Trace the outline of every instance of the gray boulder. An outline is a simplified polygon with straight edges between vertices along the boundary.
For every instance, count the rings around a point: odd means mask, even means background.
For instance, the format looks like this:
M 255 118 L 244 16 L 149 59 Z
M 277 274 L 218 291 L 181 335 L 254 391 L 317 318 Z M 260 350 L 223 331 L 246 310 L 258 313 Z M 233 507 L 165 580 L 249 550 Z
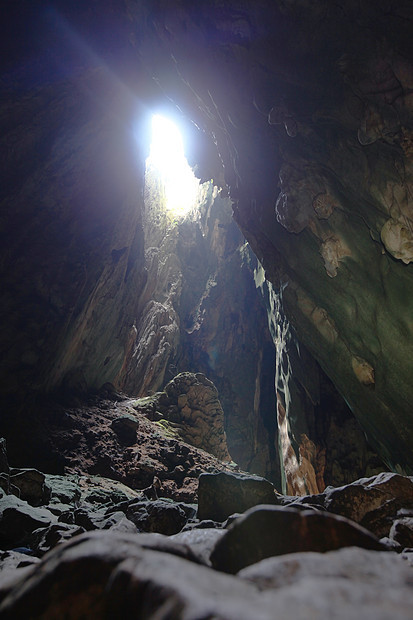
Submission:
M 379 538 L 389 536 L 393 520 L 397 518 L 397 513 L 402 509 L 408 508 L 413 509 L 413 478 L 389 472 L 385 472 L 376 476 L 361 479 L 343 487 L 326 489 L 324 493 L 325 498 L 324 505 L 328 511 L 351 519 L 371 531 Z
M 36 469 L 32 468 L 27 468 L 23 469 L 11 469 L 10 481 L 13 491 L 11 491 L 21 499 L 26 501 L 33 506 L 39 506 L 48 503 L 50 498 L 51 492 L 45 481 L 45 475 Z
M 175 534 L 182 530 L 188 520 L 188 515 L 183 505 L 165 500 L 159 500 L 151 501 L 140 501 L 131 503 L 126 510 L 126 517 L 135 524 L 139 531 L 144 532 L 154 532 L 169 535 Z
M 56 517 L 46 508 L 32 506 L 26 502 L 12 495 L 1 497 L 0 504 L 0 548 L 5 549 L 12 549 L 18 547 L 30 546 L 31 533 L 36 529 L 48 527 L 57 521 Z
M 267 480 L 258 476 L 236 473 L 219 472 L 201 474 L 199 478 L 198 497 L 198 519 L 203 520 L 210 520 L 222 522 L 234 513 L 243 513 L 248 509 L 259 504 L 278 504 L 278 496 L 274 486 Z
M 379 542 L 377 538 L 368 531 L 347 519 L 324 512 L 306 511 L 268 505 L 255 507 L 249 510 L 232 524 L 223 537 L 219 539 L 211 555 L 212 564 L 216 569 L 231 573 L 235 573 L 245 567 L 268 557 L 298 552 L 324 552 L 348 546 L 357 546 L 373 550 L 385 551 L 386 547 Z
M 3 620 L 32 617 L 77 619 L 82 617 L 103 620 L 110 618 L 140 618 L 150 620 L 197 620 L 211 618 L 218 620 L 269 620 L 276 618 L 293 618 L 297 620 L 314 620 L 359 618 L 363 620 L 410 620 L 413 605 L 412 570 L 399 556 L 358 549 L 340 550 L 335 557 L 331 554 L 294 554 L 263 561 L 236 576 L 223 574 L 174 554 L 172 546 L 185 554 L 185 546 L 158 534 L 145 534 L 134 536 L 99 531 L 81 535 L 47 553 L 38 565 L 13 571 L 11 578 L 0 580 L 0 615 Z M 279 565 L 266 566 L 265 562 L 273 562 Z

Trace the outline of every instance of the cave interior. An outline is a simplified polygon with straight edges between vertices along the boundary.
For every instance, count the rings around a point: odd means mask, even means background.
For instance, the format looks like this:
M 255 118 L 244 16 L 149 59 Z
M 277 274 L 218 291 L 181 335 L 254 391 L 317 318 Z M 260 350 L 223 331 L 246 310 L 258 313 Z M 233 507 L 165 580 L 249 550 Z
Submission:
M 27 605 L 34 605 L 34 617 L 56 617 L 70 600 L 70 617 L 110 617 L 121 608 L 127 618 L 136 604 L 143 618 L 199 618 L 197 607 L 217 618 L 252 618 L 251 607 L 236 611 L 237 592 L 245 569 L 258 617 L 269 618 L 275 587 L 254 565 L 264 558 L 277 558 L 279 571 L 288 570 L 288 554 L 299 554 L 303 573 L 312 571 L 305 553 L 337 553 L 353 545 L 361 555 L 334 559 L 344 575 L 350 562 L 359 569 L 365 617 L 390 600 L 377 572 L 372 593 L 363 584 L 365 566 L 391 549 L 388 570 L 396 571 L 399 599 L 396 617 L 407 618 L 412 595 L 408 588 L 413 530 L 413 8 L 408 0 L 378 0 L 374 2 L 314 0 L 146 0 L 54 1 L 6 0 L 1 37 L 1 200 L 0 447 L 0 546 L 5 569 L 0 573 L 0 611 L 6 617 L 27 617 Z M 187 571 L 190 562 L 203 564 L 213 585 L 217 570 L 234 574 L 233 593 L 210 609 L 197 581 L 189 594 L 170 575 Z M 75 552 L 78 536 L 81 568 L 93 557 L 103 572 L 84 592 L 74 575 L 55 575 L 52 559 Z M 157 577 L 147 568 L 153 591 L 143 596 L 137 567 L 113 577 L 112 568 L 126 558 L 129 543 L 137 566 L 155 553 L 171 556 Z M 340 603 L 326 586 L 325 597 L 345 619 L 356 602 L 348 592 Z M 283 599 L 281 593 L 274 604 L 299 619 L 299 595 Z M 162 141 L 169 129 L 172 122 L 183 139 L 178 153 Z M 182 536 L 175 542 L 138 542 L 135 535 Z M 307 596 L 316 617 L 334 617 L 314 601 L 319 582 Z M 58 585 L 48 604 L 42 596 L 49 579 Z M 194 533 L 212 531 L 202 551 Z M 161 119 L 156 161 L 154 119 Z M 13 582 L 1 581 L 10 566 L 16 572 Z M 178 549 L 172 545 L 187 545 L 197 559 Z M 277 528 L 285 532 L 286 545 L 273 534 Z M 120 603 L 126 583 L 131 593 Z

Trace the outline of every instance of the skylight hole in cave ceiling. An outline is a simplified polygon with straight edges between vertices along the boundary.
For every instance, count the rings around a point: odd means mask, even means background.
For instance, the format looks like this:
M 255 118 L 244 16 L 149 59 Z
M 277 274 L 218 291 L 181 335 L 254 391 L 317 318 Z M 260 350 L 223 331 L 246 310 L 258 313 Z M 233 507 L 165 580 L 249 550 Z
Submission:
M 196 204 L 200 188 L 200 181 L 196 177 L 185 156 L 183 139 L 181 133 L 176 124 L 169 119 L 156 113 L 152 118 L 152 135 L 149 155 L 146 161 L 146 174 L 151 176 L 161 187 L 164 198 L 164 205 L 167 212 L 174 218 L 184 218 Z

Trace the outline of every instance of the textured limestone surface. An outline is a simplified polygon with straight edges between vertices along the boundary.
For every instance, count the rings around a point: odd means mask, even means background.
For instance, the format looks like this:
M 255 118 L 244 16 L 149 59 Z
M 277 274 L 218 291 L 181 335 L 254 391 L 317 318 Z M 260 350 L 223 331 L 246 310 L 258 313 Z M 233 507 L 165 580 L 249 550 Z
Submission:
M 223 461 L 232 461 L 228 450 L 225 429 L 224 413 L 219 399 L 217 390 L 213 383 L 201 373 L 180 373 L 165 386 L 164 391 L 166 398 L 162 398 L 162 392 L 159 399 L 161 403 L 157 409 L 164 412 L 167 421 L 181 439 L 212 454 Z

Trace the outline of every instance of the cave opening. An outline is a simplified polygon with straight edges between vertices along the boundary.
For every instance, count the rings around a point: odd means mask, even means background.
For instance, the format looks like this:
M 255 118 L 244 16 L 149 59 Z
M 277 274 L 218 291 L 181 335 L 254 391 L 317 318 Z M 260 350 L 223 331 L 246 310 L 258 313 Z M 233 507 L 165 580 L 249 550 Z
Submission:
M 162 188 L 162 192 L 159 197 L 164 203 L 165 210 L 169 213 L 171 217 L 180 218 L 188 214 L 196 201 L 199 190 L 199 181 L 189 165 L 185 155 L 182 134 L 176 124 L 168 118 L 159 114 L 153 114 L 151 121 L 152 132 L 149 156 L 146 160 L 146 176 L 152 176 L 151 181 L 160 184 Z

